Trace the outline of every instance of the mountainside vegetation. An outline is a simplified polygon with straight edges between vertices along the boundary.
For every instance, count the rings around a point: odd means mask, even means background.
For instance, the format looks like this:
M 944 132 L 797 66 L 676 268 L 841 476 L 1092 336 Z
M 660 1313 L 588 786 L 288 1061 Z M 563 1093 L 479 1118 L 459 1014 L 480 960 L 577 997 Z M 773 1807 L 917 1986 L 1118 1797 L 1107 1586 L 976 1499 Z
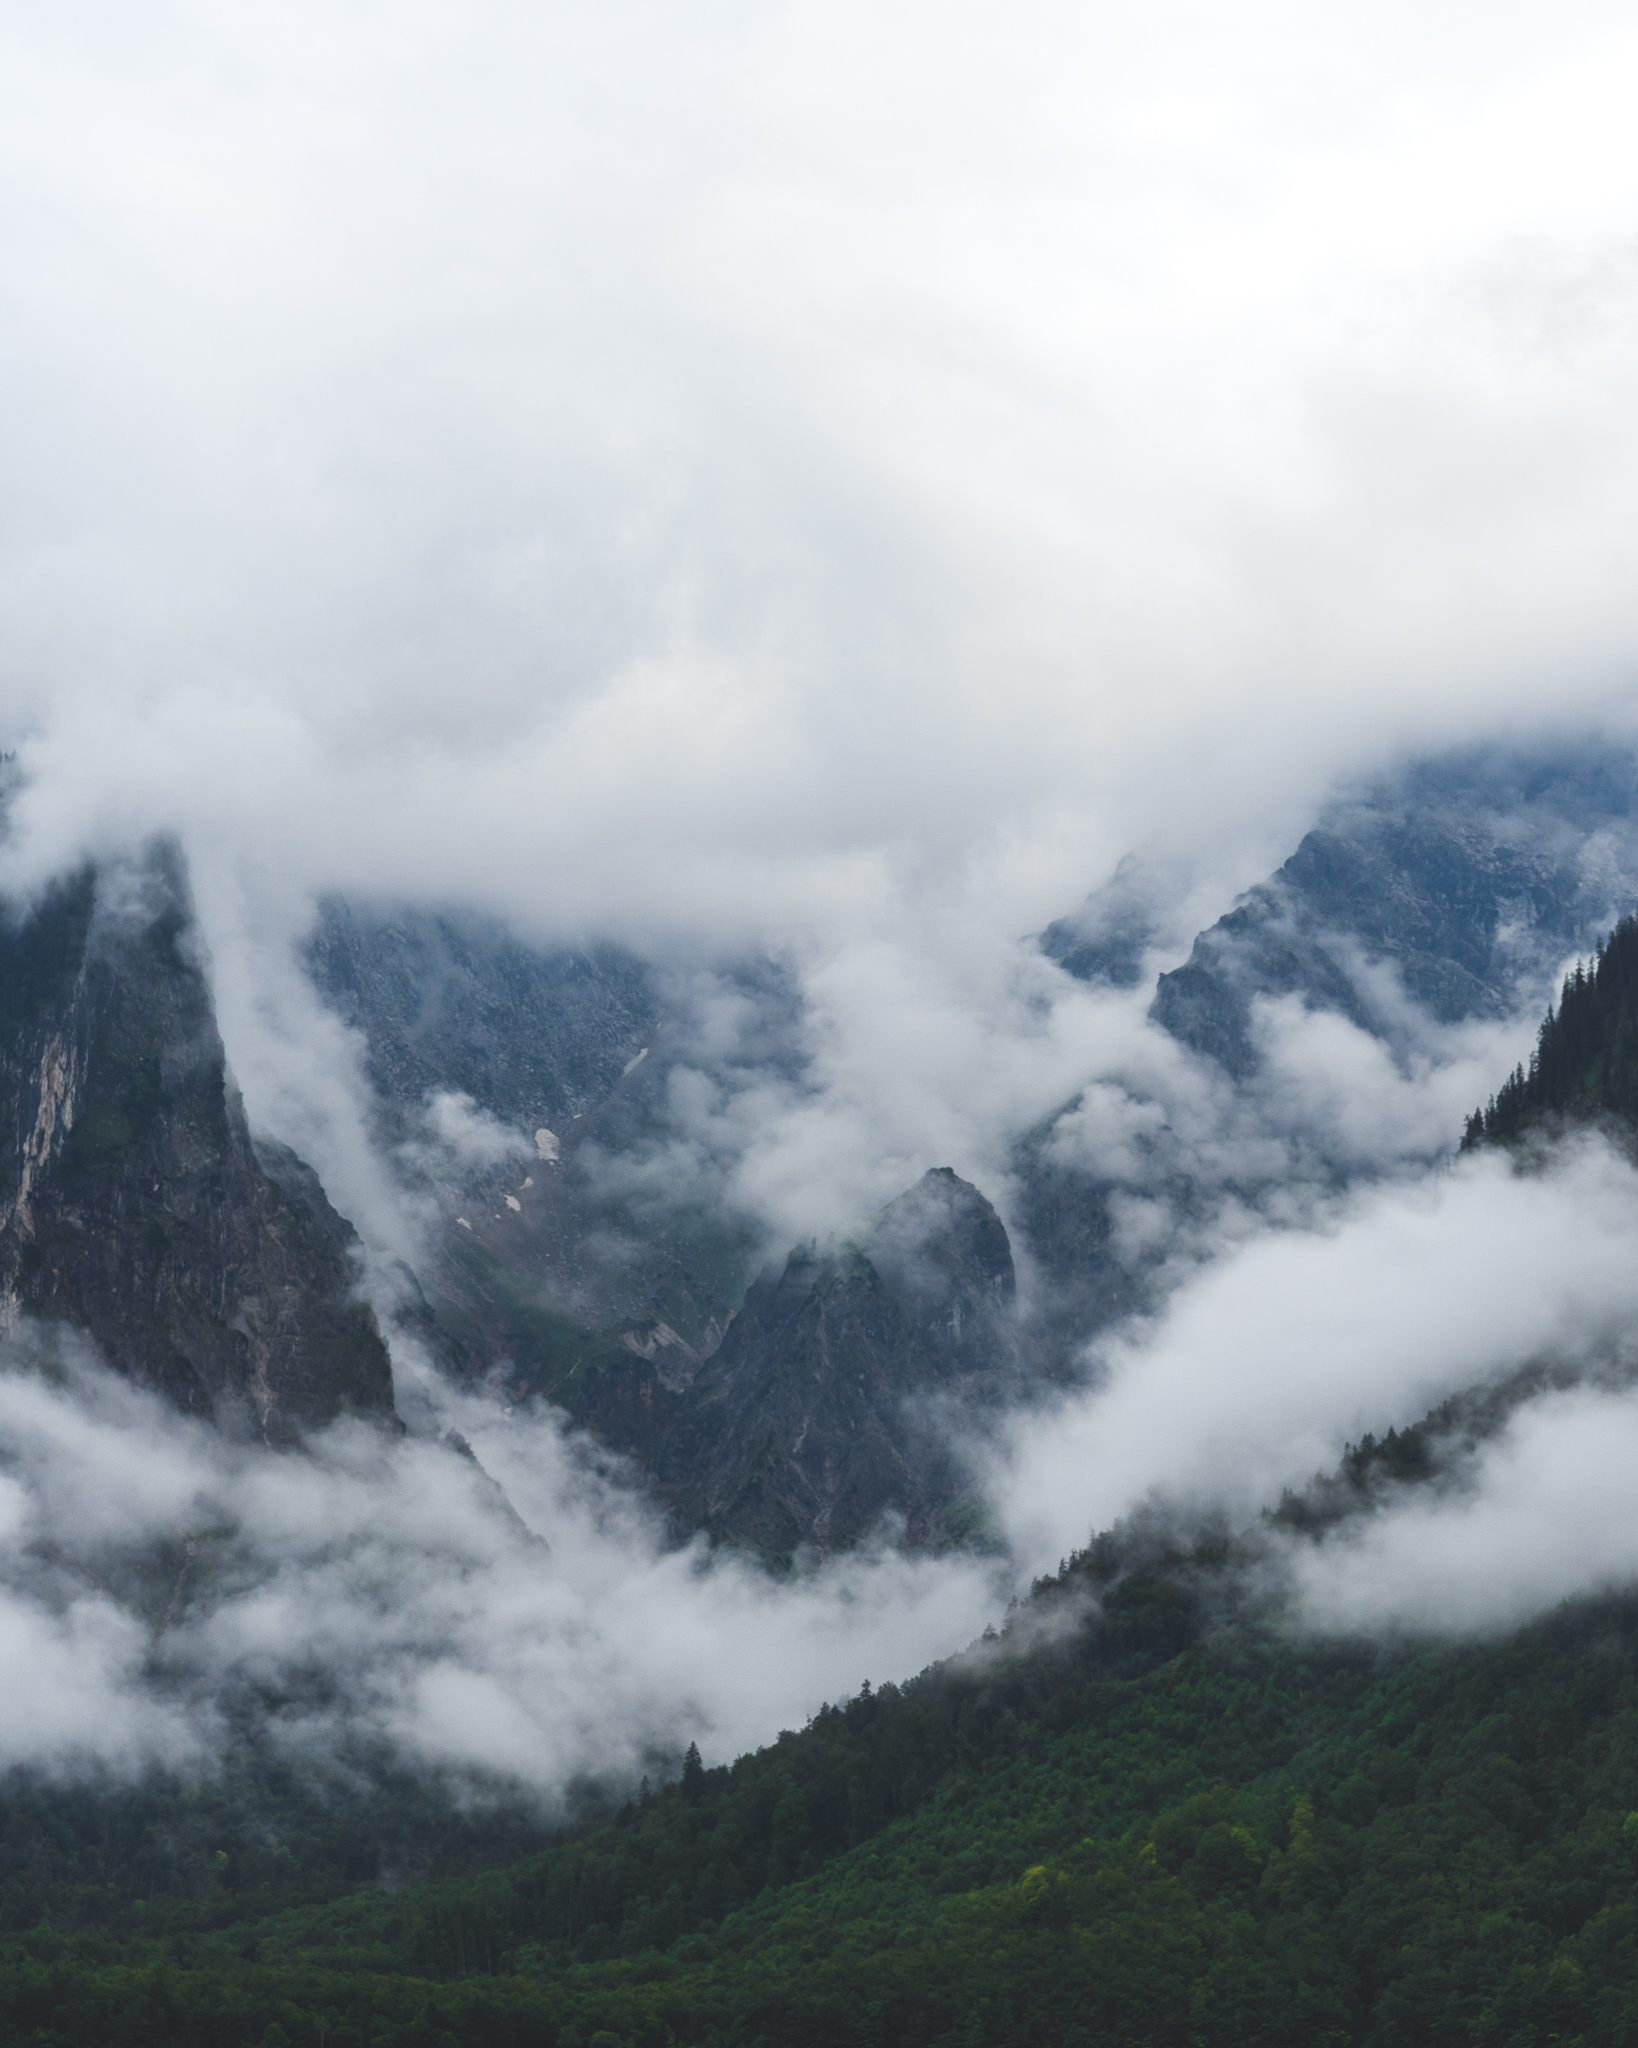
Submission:
M 1519 1065 L 1486 1106 L 1468 1120 L 1462 1149 L 1515 1141 L 1530 1130 L 1555 1121 L 1610 1121 L 1638 1129 L 1638 917 L 1628 916 L 1596 947 L 1590 963 L 1579 963 L 1564 983 L 1557 1007 L 1549 1006 L 1528 1065 Z
M 500 2043 L 580 2048 L 854 2043 L 921 2048 L 1063 2042 L 1311 2048 L 1311 2044 L 1615 2044 L 1638 2039 L 1638 1595 L 1578 1602 L 1500 1642 L 1376 1644 L 1319 1639 L 1283 1627 L 1258 1561 L 1438 1469 L 1429 1431 L 1359 1445 L 1329 1479 L 1240 1537 L 1140 1524 L 1103 1536 L 1035 1588 L 1001 1633 L 906 1683 L 867 1687 L 733 1766 L 703 1767 L 692 1744 L 671 1782 L 526 1853 L 527 1819 L 442 1816 L 436 1795 L 400 1780 L 370 1798 L 315 1794 L 265 1751 L 230 1796 L 159 1781 L 96 1801 L 17 1779 L 0 1808 L 0 2031 L 7 2040 L 223 2048 L 395 2048 Z

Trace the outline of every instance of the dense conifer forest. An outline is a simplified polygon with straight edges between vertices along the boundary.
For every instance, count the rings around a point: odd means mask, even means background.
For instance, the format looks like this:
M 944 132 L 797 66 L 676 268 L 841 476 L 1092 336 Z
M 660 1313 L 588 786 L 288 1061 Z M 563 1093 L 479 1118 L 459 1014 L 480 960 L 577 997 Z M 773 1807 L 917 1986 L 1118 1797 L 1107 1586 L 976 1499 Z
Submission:
M 1216 2043 L 1619 2043 L 1638 2038 L 1638 1596 L 1582 1602 L 1503 1642 L 1378 1647 L 1295 1638 L 1273 1626 L 1244 1569 L 1259 1541 L 1136 1530 L 1102 1539 L 1037 1587 L 1001 1635 L 903 1685 L 867 1687 L 756 1754 L 646 1792 L 612 1817 L 518 1856 L 494 1822 L 449 1829 L 441 1872 L 404 1884 L 382 1862 L 438 1835 L 438 1815 L 406 1785 L 345 1821 L 315 1808 L 270 1760 L 244 1763 L 238 1786 L 198 1792 L 159 1782 L 101 1800 L 14 1783 L 6 1794 L 0 2028 L 8 2041 L 200 2048 L 447 2048 L 448 2043 L 580 2048 L 698 2044 Z M 1396 1478 L 1376 1446 L 1330 1482 L 1358 1497 L 1369 1473 Z
M 1486 1106 L 1468 1119 L 1463 1149 L 1519 1139 L 1526 1131 L 1557 1119 L 1611 1119 L 1638 1127 L 1638 917 L 1628 916 L 1597 947 L 1590 965 L 1579 964 L 1565 981 L 1556 1010 L 1550 1005 L 1528 1065 L 1519 1065 Z

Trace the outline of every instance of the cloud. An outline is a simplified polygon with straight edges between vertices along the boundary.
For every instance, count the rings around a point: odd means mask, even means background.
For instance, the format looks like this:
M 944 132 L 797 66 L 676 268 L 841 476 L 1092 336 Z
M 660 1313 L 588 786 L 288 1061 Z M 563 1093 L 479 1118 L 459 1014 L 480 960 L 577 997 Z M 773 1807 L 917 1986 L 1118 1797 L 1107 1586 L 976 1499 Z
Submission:
M 278 1739 L 315 1758 L 379 1739 L 410 1763 L 477 1783 L 503 1781 L 550 1800 L 586 1774 L 621 1782 L 692 1740 L 721 1761 L 805 1719 L 824 1699 L 925 1662 L 976 1635 L 1004 1597 L 992 1566 L 866 1553 L 781 1584 L 742 1560 L 664 1548 L 657 1519 L 546 1411 L 503 1411 L 421 1374 L 420 1399 L 442 1424 L 466 1428 L 485 1469 L 436 1438 L 394 1440 L 360 1424 L 338 1427 L 288 1456 L 231 1444 L 107 1372 L 81 1344 L 24 1331 L 0 1356 L 0 1635 L 9 1681 L 0 1760 L 71 1769 L 94 1759 L 125 1770 L 155 1759 L 207 1769 L 219 1745 L 218 1702 L 259 1696 Z
M 1150 1326 L 1121 1334 L 1101 1351 L 1099 1384 L 1013 1426 L 996 1484 L 1001 1517 L 1020 1562 L 1040 1570 L 1150 1498 L 1248 1515 L 1335 1462 L 1347 1440 L 1416 1420 L 1441 1398 L 1539 1360 L 1591 1365 L 1605 1355 L 1638 1310 L 1631 1246 L 1638 1237 L 1638 1173 L 1599 1141 L 1588 1139 L 1541 1172 L 1517 1174 L 1508 1160 L 1484 1155 L 1422 1182 L 1379 1189 L 1339 1204 L 1323 1228 L 1261 1232 L 1181 1286 Z
M 947 903 L 1003 931 L 1041 924 L 1157 823 L 1251 878 L 1337 770 L 1386 751 L 1540 717 L 1549 674 L 1555 717 L 1619 710 L 1635 621 L 1615 533 L 1631 513 L 1634 154 L 1625 109 L 1638 46 L 1620 15 L 1589 5 L 1487 31 L 1479 63 L 1466 9 L 1162 6 L 1135 22 L 1043 4 L 996 30 L 982 8 L 666 12 L 642 0 L 537 10 L 242 8 L 228 22 L 170 5 L 136 38 L 114 9 L 84 2 L 5 31 L 10 511 L 0 531 L 9 720 L 36 780 L 21 810 L 24 864 L 56 865 L 83 842 L 166 824 L 283 897 L 333 885 L 479 900 L 536 929 L 851 934 Z
M 1345 1530 L 1317 1549 L 1293 1549 L 1296 1616 L 1309 1627 L 1362 1633 L 1505 1629 L 1568 1597 L 1631 1583 L 1638 1574 L 1638 1538 L 1631 1513 L 1631 1481 L 1638 1448 L 1638 1402 L 1631 1393 L 1591 1387 L 1541 1397 L 1517 1415 L 1497 1442 L 1485 1447 L 1457 1488 L 1396 1500 L 1357 1530 Z
M 1342 1430 L 1618 1313 L 1626 1171 L 1595 1152 L 1530 1183 L 1480 1164 L 1420 1190 L 1341 1199 L 1338 1170 L 1419 1171 L 1519 1049 L 1503 1030 L 1442 1036 L 1392 1062 L 1350 1026 L 1272 1006 L 1266 1094 L 1239 1100 L 1141 1020 L 1142 1001 L 1087 992 L 1018 946 L 1141 843 L 1193 884 L 1166 934 L 1181 939 L 1288 852 L 1333 777 L 1448 741 L 1575 722 L 1631 745 L 1638 405 L 1634 28 L 1619 9 L 1292 5 L 977 8 L 568 5 L 152 8 L 71 1 L 0 26 L 0 412 L 9 457 L 0 526 L 0 730 L 24 771 L 1 880 L 24 889 L 77 856 L 174 828 L 189 852 L 228 1051 L 254 1120 L 312 1158 L 373 1249 L 416 1256 L 429 1213 L 371 1146 L 358 1042 L 317 1005 L 295 947 L 323 890 L 481 907 L 537 940 L 617 936 L 688 969 L 772 947 L 801 979 L 801 1072 L 683 1061 L 670 1080 L 671 1168 L 785 1236 L 851 1227 L 931 1165 L 951 1165 L 1007 1204 L 1014 1141 L 1049 1118 L 1064 1162 L 1117 1181 L 1116 1224 L 1132 1248 L 1225 1256 L 1111 1357 L 1110 1387 L 1019 1442 L 1008 1515 L 1025 1555 L 1055 1553 L 1150 1486 L 1269 1485 L 1325 1460 Z M 437 1755 L 482 1725 L 496 1757 L 537 1750 L 543 1783 L 601 1734 L 614 1754 L 692 1699 L 726 1744 L 873 1661 L 896 1668 L 969 1626 L 959 1573 L 884 1560 L 777 1595 L 726 1563 L 696 1580 L 539 1424 L 474 1412 L 468 1432 L 566 1561 L 542 1576 L 477 1504 L 464 1469 L 416 1445 L 378 1467 L 342 1441 L 281 1473 L 243 1546 L 248 1591 L 195 1614 L 172 1648 L 201 1682 L 362 1639 L 359 1710 Z M 223 1499 L 225 1453 L 154 1415 L 123 1428 L 157 1457 L 149 1475 L 19 1399 L 11 1414 L 33 1517 L 60 1496 L 156 1542 L 194 1512 L 159 1482 Z M 38 1625 L 99 1687 L 125 1684 L 125 1638 L 64 1591 Z M 401 1476 L 428 1495 L 425 1612 L 394 1607 L 378 1528 L 418 1540 Z M 747 1630 L 770 1643 L 735 1715 L 721 1665 Z M 465 1545 L 485 1593 L 474 1618 L 445 1596 Z M 1182 1165 L 1203 1192 L 1197 1215 L 1172 1214 L 1168 1175 Z M 585 1700 L 595 1672 L 614 1705 L 588 1735 Z M 495 1136 L 450 1110 L 456 1147 Z
M 511 1159 L 537 1156 L 533 1140 L 521 1131 L 507 1126 L 462 1091 L 436 1090 L 427 1098 L 427 1125 L 437 1146 L 447 1153 L 456 1171 L 495 1167 Z
M 367 1237 L 406 1250 L 423 1220 L 384 1179 L 358 1127 L 356 1052 L 300 989 L 291 951 L 324 889 L 492 909 L 532 938 L 619 936 L 673 959 L 778 948 L 814 1002 L 830 1110 L 797 1098 L 745 1162 L 743 1196 L 778 1229 L 815 1228 L 891 1196 L 925 1164 L 994 1161 L 1004 1118 L 1047 1112 L 1090 1076 L 1029 1023 L 1012 942 L 1067 910 L 1135 844 L 1196 878 L 1196 923 L 1286 854 L 1330 780 L 1411 748 L 1565 719 L 1631 732 L 1632 589 L 1621 550 L 1636 475 L 1630 97 L 1638 40 L 1619 13 L 1593 4 L 1476 23 L 1466 8 L 1164 5 L 1133 18 L 1042 3 L 997 27 L 981 7 L 662 10 L 649 1 L 386 12 L 253 3 L 221 19 L 171 0 L 136 35 L 120 9 L 82 0 L 0 29 L 0 231 L 9 311 L 0 362 L 10 481 L 0 525 L 0 721 L 26 771 L 4 878 L 23 886 L 78 854 L 174 827 L 191 854 L 230 1054 L 254 1118 L 311 1157 Z M 1039 1083 L 995 1052 L 1006 1038 L 1044 1054 Z

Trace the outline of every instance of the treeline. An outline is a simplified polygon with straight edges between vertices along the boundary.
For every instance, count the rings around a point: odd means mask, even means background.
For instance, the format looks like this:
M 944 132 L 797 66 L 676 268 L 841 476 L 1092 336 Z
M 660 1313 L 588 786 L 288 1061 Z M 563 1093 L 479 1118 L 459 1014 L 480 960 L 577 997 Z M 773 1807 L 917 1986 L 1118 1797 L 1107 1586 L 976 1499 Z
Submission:
M 1613 2048 L 1638 2036 L 1638 1600 L 1610 1599 L 1569 1610 L 1503 1644 L 1390 1653 L 1303 1644 L 1247 1627 L 1205 1634 L 1180 1656 L 1133 1678 L 1094 1680 L 1095 1710 L 1055 1729 L 1053 1688 L 1036 1694 L 1021 1673 L 998 1701 L 990 1751 L 907 1815 L 822 1867 L 669 1945 L 612 1961 L 564 1966 L 531 1952 L 492 1972 L 471 1957 L 459 1976 L 337 1966 L 341 1949 L 304 1951 L 297 1928 L 264 1929 L 259 1957 L 221 1941 L 185 1967 L 161 1955 L 99 1963 L 43 1932 L 0 1970 L 0 2037 L 44 2048 L 508 2048 L 1034 2048 L 1037 2043 L 1219 2048 L 1446 2048 L 1449 2043 Z M 892 1729 L 891 1705 L 857 1725 L 865 1751 Z
M 866 1688 L 751 1756 L 646 1793 L 607 1821 L 523 1854 L 504 1849 L 504 1821 L 449 1820 L 440 1874 L 390 1889 L 374 1877 L 393 1800 L 406 1802 L 400 1845 L 439 1838 L 438 1802 L 400 1781 L 349 1815 L 263 1762 L 218 1804 L 150 1786 L 163 1810 L 115 1809 L 101 1826 L 90 1794 L 14 1787 L 3 1848 L 12 1930 L 0 1943 L 0 2039 L 55 2048 L 627 2048 L 1034 2048 L 1038 2042 L 1230 2048 L 1638 2044 L 1638 1595 L 1570 1608 L 1507 1642 L 1436 1648 L 1305 1641 L 1279 1626 L 1263 1532 L 1194 1531 L 1145 1518 L 1102 1536 L 1039 1583 L 1002 1633 L 905 1684 Z M 1362 1440 L 1329 1475 L 1271 1517 L 1282 1540 L 1320 1540 L 1392 1489 L 1436 1475 L 1450 1437 L 1486 1421 L 1447 1406 L 1415 1429 Z
M 1514 1140 L 1542 1120 L 1556 1116 L 1585 1119 L 1607 1116 L 1638 1127 L 1638 917 L 1626 917 L 1597 948 L 1590 965 L 1579 963 L 1564 983 L 1557 1009 L 1549 1006 L 1527 1067 L 1520 1064 L 1486 1105 L 1467 1120 L 1462 1150 Z
M 122 1943 L 174 1938 L 182 1948 L 202 1933 L 350 1894 L 389 1875 L 420 1881 L 517 1861 L 559 1833 L 516 1799 L 476 1807 L 362 1747 L 334 1759 L 328 1776 L 294 1766 L 254 1717 L 240 1713 L 217 1773 L 190 1781 L 158 1769 L 134 1783 L 98 1772 L 67 1780 L 15 1768 L 0 1778 L 0 1939 L 44 1925 L 119 1953 Z
M 1148 1530 L 1099 1544 L 1067 1561 L 1000 1633 L 901 1686 L 891 1682 L 820 1710 L 806 1726 L 727 1766 L 685 1769 L 681 1781 L 638 1796 L 605 1825 L 576 1833 L 502 1867 L 395 1891 L 379 1889 L 266 1917 L 248 1939 L 255 1960 L 323 1959 L 341 1968 L 439 1979 L 522 1968 L 553 1970 L 661 1949 L 753 1901 L 807 1878 L 912 1813 L 960 1777 L 978 1779 L 1012 1752 L 1021 1729 L 1069 1730 L 1104 1712 L 1119 1686 L 1179 1654 L 1224 1607 L 1227 1548 L 1215 1539 L 1193 1545 Z M 169 1903 L 148 1924 L 176 1932 L 160 1952 L 174 1960 L 202 1952 L 186 1931 L 186 1901 Z M 110 1958 L 129 1949 L 92 1940 L 84 1897 L 76 1902 L 88 1952 Z M 1236 1748 L 1220 1757 L 1221 1767 L 1242 1773 L 1269 1752 Z M 1234 1731 L 1262 1744 L 1270 1731 L 1254 1713 Z M 208 1925 L 196 1917 L 194 1933 L 220 1928 L 228 1918 L 218 1902 Z M 197 1858 L 208 1879 L 212 1858 Z
M 639 1796 L 602 1825 L 551 1831 L 515 1804 L 468 1807 L 376 1757 L 354 1756 L 327 1783 L 296 1772 L 247 1713 L 222 1776 L 190 1785 L 158 1772 L 136 1787 L 95 1780 L 66 1785 L 14 1772 L 0 1787 L 0 1935 L 47 1926 L 99 1961 L 148 1953 L 185 1964 L 225 1928 L 252 1958 L 330 1952 L 346 1967 L 441 1977 L 504 1968 L 522 1946 L 556 1967 L 661 1949 L 763 1894 L 802 1879 L 914 1811 L 957 1774 L 982 1772 L 1022 1725 L 1069 1726 L 1100 1710 L 1096 1682 L 1132 1678 L 1175 1655 L 1227 1609 L 1229 1549 L 1219 1540 L 1181 1541 L 1165 1530 L 1135 1530 L 1096 1543 L 1040 1583 L 1004 1633 L 904 1684 L 868 1688 L 755 1753 Z M 1054 1639 L 1031 1653 L 1021 1647 L 1045 1630 Z

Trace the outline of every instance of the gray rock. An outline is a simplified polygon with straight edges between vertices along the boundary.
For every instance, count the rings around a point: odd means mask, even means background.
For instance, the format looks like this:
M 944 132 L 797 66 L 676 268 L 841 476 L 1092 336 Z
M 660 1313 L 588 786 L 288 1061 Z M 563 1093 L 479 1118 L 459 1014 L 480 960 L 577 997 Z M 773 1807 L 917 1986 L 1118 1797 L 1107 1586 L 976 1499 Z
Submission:
M 370 1309 L 354 1297 L 353 1233 L 293 1154 L 265 1166 L 252 1144 L 237 1091 L 230 1085 L 179 854 L 161 843 L 139 861 L 85 870 L 0 919 L 0 1125 L 13 1135 L 0 1160 L 0 1315 L 66 1323 L 92 1337 L 117 1370 L 233 1430 L 284 1443 L 346 1412 L 368 1415 L 395 1427 L 389 1360 Z
M 968 1420 L 1019 1392 L 1021 1373 L 1011 1246 L 999 1217 L 982 1193 L 947 1169 L 936 1169 L 881 1213 L 861 1245 L 825 1251 L 802 1245 L 755 1281 L 719 1349 L 688 1388 L 654 1463 L 679 1529 L 701 1528 L 772 1555 L 847 1547 L 894 1517 L 912 1543 L 936 1545 L 962 1532 L 954 1514 L 972 1478 L 936 1415 L 939 1400 L 954 1400 Z

